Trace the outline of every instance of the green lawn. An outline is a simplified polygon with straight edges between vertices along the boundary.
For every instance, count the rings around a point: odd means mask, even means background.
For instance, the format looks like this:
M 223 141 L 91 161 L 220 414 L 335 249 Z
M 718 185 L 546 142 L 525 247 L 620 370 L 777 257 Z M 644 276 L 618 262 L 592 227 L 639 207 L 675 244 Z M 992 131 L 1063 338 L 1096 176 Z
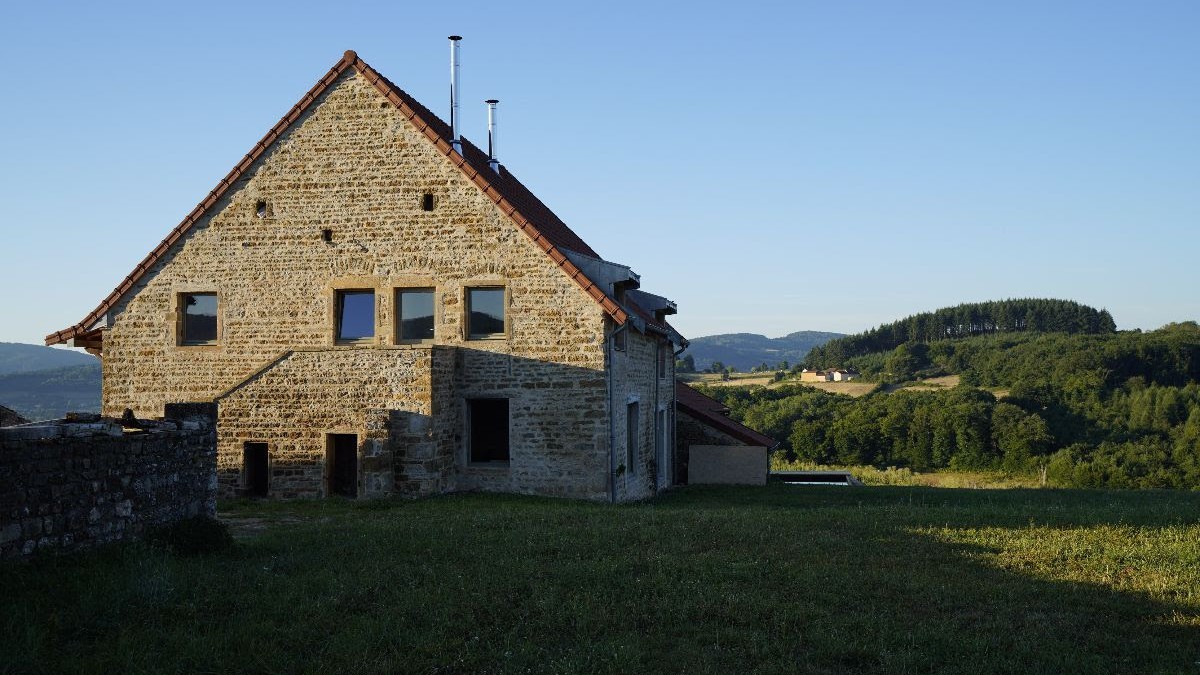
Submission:
M 684 673 L 1200 673 L 1200 493 L 941 489 L 910 487 L 841 488 L 774 486 L 767 488 L 687 488 L 649 503 L 617 507 L 511 496 L 463 495 L 412 502 L 230 504 L 227 513 L 243 520 L 235 551 L 187 559 L 137 545 L 0 570 L 0 672 L 183 673 L 236 672 L 291 673 L 661 672 Z

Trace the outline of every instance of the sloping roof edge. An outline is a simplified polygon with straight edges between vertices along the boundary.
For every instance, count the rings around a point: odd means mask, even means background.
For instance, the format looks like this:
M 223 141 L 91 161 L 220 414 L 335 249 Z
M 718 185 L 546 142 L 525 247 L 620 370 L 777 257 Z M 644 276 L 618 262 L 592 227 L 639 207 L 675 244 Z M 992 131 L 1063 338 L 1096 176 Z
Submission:
M 732 437 L 751 445 L 764 446 L 769 450 L 779 445 L 778 441 L 735 421 L 726 416 L 729 409 L 719 402 L 677 380 L 676 385 L 676 403 L 679 408 L 694 418 Z
M 414 124 L 418 131 L 427 138 L 472 182 L 569 276 L 619 324 L 624 324 L 629 315 L 603 289 L 593 282 L 577 267 L 525 216 L 506 197 L 484 174 L 473 167 L 425 120 L 406 101 L 406 95 L 364 61 L 352 50 L 347 50 L 342 57 L 268 132 L 192 211 L 138 264 L 96 308 L 75 325 L 45 336 L 45 345 L 60 344 L 86 332 L 109 312 L 120 300 L 225 194 L 278 139 L 349 68 L 353 68 Z

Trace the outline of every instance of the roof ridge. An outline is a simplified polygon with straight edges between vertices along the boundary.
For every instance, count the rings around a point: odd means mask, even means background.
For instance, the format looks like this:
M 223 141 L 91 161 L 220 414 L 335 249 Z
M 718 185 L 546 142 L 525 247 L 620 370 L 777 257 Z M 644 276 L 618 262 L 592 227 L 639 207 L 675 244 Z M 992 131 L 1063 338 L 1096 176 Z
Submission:
M 514 201 L 548 219 L 546 223 L 557 237 L 583 245 L 584 252 L 596 253 L 506 170 L 492 182 L 461 154 L 455 152 L 433 123 L 447 126 L 437 116 L 361 59 L 355 50 L 346 50 L 341 58 L 252 148 L 208 194 L 117 286 L 99 305 L 74 326 L 46 335 L 45 345 L 60 344 L 85 333 L 111 309 L 212 207 L 291 125 L 297 121 L 333 83 L 352 67 L 392 103 L 456 166 L 563 270 L 619 324 L 624 324 L 629 316 L 605 291 L 593 282 L 563 254 L 549 237 L 526 216 Z M 472 154 L 483 152 L 467 141 L 463 151 Z M 511 179 L 505 183 L 504 174 Z

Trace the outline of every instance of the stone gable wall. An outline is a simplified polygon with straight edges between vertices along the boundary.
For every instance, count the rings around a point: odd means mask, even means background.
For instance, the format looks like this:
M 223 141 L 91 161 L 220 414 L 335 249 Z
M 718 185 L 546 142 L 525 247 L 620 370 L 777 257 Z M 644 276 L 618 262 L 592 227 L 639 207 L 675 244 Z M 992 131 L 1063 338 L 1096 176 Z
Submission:
M 267 441 L 273 462 L 293 473 L 278 476 L 279 495 L 316 494 L 326 447 L 314 435 L 331 426 L 356 430 L 362 442 L 379 443 L 395 411 L 428 416 L 434 455 L 393 467 L 393 484 L 399 492 L 429 493 L 454 487 L 559 494 L 599 499 L 607 496 L 606 319 L 601 309 L 370 85 L 348 72 L 308 111 L 177 246 L 147 274 L 117 308 L 103 348 L 103 411 L 113 415 L 128 407 L 145 417 L 161 414 L 166 400 L 210 401 L 292 350 L 323 350 L 320 356 L 292 357 L 245 391 L 222 401 L 220 455 L 223 491 L 233 493 L 244 440 Z M 507 472 L 462 467 L 464 395 L 511 395 L 513 460 Z M 396 287 L 435 288 L 435 346 L 460 348 L 458 354 L 420 366 L 393 343 L 393 292 Z M 334 345 L 334 293 L 338 289 L 372 288 L 376 291 L 377 335 L 368 345 Z M 508 337 L 500 340 L 467 340 L 464 336 L 464 292 L 471 285 L 503 285 L 507 290 Z M 219 338 L 217 346 L 177 347 L 178 298 L 188 292 L 217 292 L 219 301 Z M 305 403 L 277 384 L 298 376 L 319 405 Z M 455 389 L 430 387 L 431 372 L 451 376 Z M 425 192 L 434 194 L 434 211 L 421 210 Z M 371 484 L 384 486 L 388 479 L 375 476 Z M 393 392 L 417 397 L 400 402 Z
M 84 423 L 46 423 L 0 429 L 0 559 L 19 559 L 37 552 L 67 552 L 137 537 L 151 527 L 166 525 L 194 515 L 216 516 L 215 438 L 212 418 L 187 415 L 184 420 L 149 423 L 146 430 L 125 433 L 119 423 L 107 419 Z

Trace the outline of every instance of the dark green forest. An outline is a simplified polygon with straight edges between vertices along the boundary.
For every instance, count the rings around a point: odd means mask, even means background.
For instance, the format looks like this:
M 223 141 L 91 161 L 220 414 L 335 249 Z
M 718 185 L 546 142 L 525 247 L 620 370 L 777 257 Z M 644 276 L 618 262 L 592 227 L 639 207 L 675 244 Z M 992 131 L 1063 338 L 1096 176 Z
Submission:
M 1049 484 L 1074 487 L 1161 488 L 1200 488 L 1200 326 L 1189 321 L 1149 332 L 1081 334 L 1024 332 L 899 345 L 887 353 L 860 357 L 865 365 L 878 365 L 894 381 L 903 378 L 895 372 L 961 374 L 960 386 L 936 391 L 881 390 L 858 399 L 794 384 L 775 388 L 711 388 L 705 392 L 732 408 L 731 416 L 783 442 L 783 453 L 822 464 L 893 466 L 921 469 L 992 470 L 1018 474 L 1041 474 Z
M 1008 333 L 1061 332 L 1076 334 L 1112 334 L 1116 329 L 1112 316 L 1105 310 L 1098 310 L 1072 301 L 1049 299 L 1012 299 L 967 304 L 914 315 L 861 333 L 832 340 L 811 350 L 805 360 L 807 366 L 814 368 L 846 367 L 851 359 L 871 354 L 890 351 L 904 344 L 927 343 L 949 339 Z

